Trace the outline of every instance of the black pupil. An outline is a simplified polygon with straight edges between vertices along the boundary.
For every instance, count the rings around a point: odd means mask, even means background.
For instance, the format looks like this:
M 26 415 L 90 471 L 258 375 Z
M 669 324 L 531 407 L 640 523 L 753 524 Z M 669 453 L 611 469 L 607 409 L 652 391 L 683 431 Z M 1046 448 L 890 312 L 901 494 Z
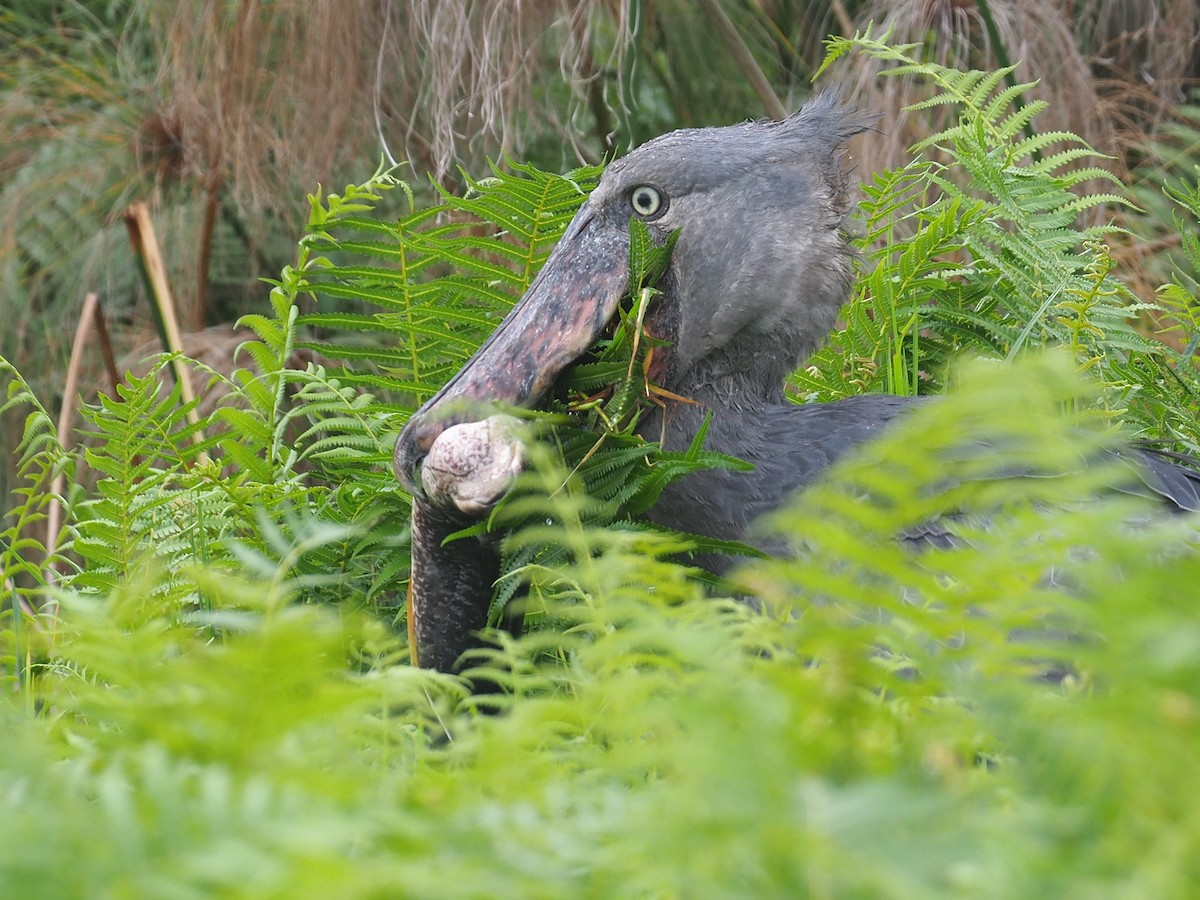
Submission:
M 655 197 L 653 192 L 644 189 L 635 192 L 634 202 L 636 207 L 640 212 L 647 213 L 653 212 L 655 204 Z

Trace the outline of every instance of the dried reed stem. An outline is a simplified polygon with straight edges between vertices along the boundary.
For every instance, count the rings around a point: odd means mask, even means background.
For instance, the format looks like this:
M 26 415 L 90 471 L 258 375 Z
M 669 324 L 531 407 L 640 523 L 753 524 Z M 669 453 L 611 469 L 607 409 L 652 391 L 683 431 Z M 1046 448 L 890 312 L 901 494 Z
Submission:
M 165 349 L 173 355 L 170 362 L 173 374 L 180 387 L 182 398 L 189 407 L 187 413 L 188 420 L 195 428 L 192 435 L 194 444 L 203 444 L 204 436 L 199 427 L 199 416 L 193 404 L 195 397 L 190 377 L 182 361 L 183 344 L 173 299 L 147 205 L 139 200 L 126 210 L 125 219 L 135 253 L 141 263 L 150 289 L 153 304 L 163 331 Z M 202 463 L 208 462 L 208 455 L 202 451 L 199 458 Z
M 65 450 L 69 447 L 80 373 L 89 335 L 99 315 L 99 296 L 94 292 L 88 292 L 85 297 L 79 321 L 75 333 L 63 391 L 63 397 L 57 424 L 57 440 Z M 60 499 L 65 487 L 65 472 L 60 470 L 55 474 L 50 491 L 50 500 L 47 516 L 47 531 L 45 544 L 47 557 L 52 556 L 57 546 L 62 523 L 63 509 Z M 46 570 L 52 579 L 56 573 L 56 569 L 51 564 Z
M 738 65 L 755 91 L 769 116 L 776 120 L 782 120 L 787 114 L 785 107 L 776 94 L 735 26 L 717 0 L 702 0 L 702 4 L 720 35 L 733 55 Z

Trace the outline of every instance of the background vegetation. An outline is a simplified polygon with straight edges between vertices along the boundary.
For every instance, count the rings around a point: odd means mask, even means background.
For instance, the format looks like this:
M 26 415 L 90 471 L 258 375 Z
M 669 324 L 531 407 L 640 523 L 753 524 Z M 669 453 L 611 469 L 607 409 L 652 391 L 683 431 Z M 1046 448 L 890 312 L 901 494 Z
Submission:
M 597 454 L 568 482 L 569 453 L 540 458 L 518 500 L 553 524 L 509 536 L 511 578 L 528 582 L 536 628 L 476 660 L 506 687 L 500 696 L 472 697 L 464 681 L 411 669 L 396 609 L 405 590 L 407 501 L 388 473 L 389 446 L 406 414 L 460 363 L 536 270 L 596 172 L 578 169 L 565 179 L 522 166 L 409 200 L 389 174 L 314 200 L 266 307 L 253 305 L 241 370 L 192 364 L 209 403 L 194 419 L 160 363 L 87 412 L 85 451 L 64 450 L 51 417 L 54 376 L 5 360 L 5 422 L 16 422 L 12 503 L 1 534 L 0 670 L 6 681 L 1 883 L 4 895 L 480 896 L 1190 896 L 1196 883 L 1196 629 L 1188 602 L 1198 575 L 1194 520 L 1164 515 L 1135 495 L 1096 488 L 1136 484 L 1116 462 L 1079 471 L 1124 433 L 1195 451 L 1198 435 L 1194 280 L 1200 196 L 1194 179 L 1155 194 L 1156 245 L 1180 247 L 1180 267 L 1153 307 L 1122 261 L 1148 249 L 1111 224 L 1125 189 L 1076 135 L 1060 133 L 1032 88 L 1007 90 L 1002 74 L 960 73 L 867 39 L 830 44 L 831 76 L 903 67 L 913 97 L 937 100 L 905 121 L 929 140 L 897 167 L 869 179 L 860 221 L 864 274 L 830 346 L 794 379 L 799 397 L 954 389 L 773 522 L 795 544 L 795 556 L 742 569 L 735 591 L 760 598 L 763 612 L 712 596 L 673 556 L 681 539 L 628 526 L 640 485 L 619 446 Z M 685 94 L 676 6 L 649 4 L 584 7 L 611 93 L 640 103 L 627 118 L 657 130 Z M 51 64 L 86 72 L 86 47 L 73 43 L 108 15 L 129 14 L 114 45 L 133 52 L 135 27 L 183 27 L 163 6 L 57 7 L 52 28 L 71 46 Z M 800 8 L 724 5 L 775 93 L 799 87 L 816 65 L 772 61 L 768 11 L 799 30 Z M 203 236 L 206 204 L 218 196 L 211 234 L 250 215 L 252 188 L 230 169 L 216 190 L 159 186 L 159 222 L 192 200 Z M 952 508 L 969 540 L 961 551 L 907 557 L 892 536 Z M 288 19 L 236 18 L 256 6 L 214 4 L 211 27 L 241 24 L 235 44 L 273 23 L 307 53 L 321 42 Z M 33 310 L 56 276 L 20 252 L 10 274 Z M 1187 156 L 1182 125 L 1152 145 L 1134 142 L 1117 163 Z M 376 59 L 400 12 L 361 5 L 353 14 L 385 13 L 371 43 Z M 51 544 L 43 517 L 61 503 L 67 530 Z M 293 195 L 277 184 L 264 189 L 281 223 Z M 41 5 L 7 21 L 23 28 L 45 25 Z M 1002 464 L 969 451 L 983 442 L 1010 449 Z M 573 108 L 599 122 L 583 80 Z M 1148 93 L 1134 104 L 1146 123 L 1161 111 Z M 730 77 L 725 88 L 764 102 L 752 86 Z M 496 111 L 496 135 L 523 133 Z M 465 14 L 456 27 L 499 27 Z M 1057 352 L 1016 364 L 1031 348 Z M 76 488 L 50 488 L 60 470 Z M 949 369 L 964 351 L 981 361 Z

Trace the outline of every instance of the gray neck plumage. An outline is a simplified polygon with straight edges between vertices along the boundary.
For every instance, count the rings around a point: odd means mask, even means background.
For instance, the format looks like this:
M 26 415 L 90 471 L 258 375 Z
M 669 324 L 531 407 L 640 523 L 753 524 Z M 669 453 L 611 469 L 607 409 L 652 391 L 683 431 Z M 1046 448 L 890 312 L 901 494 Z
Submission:
M 694 365 L 679 379 L 680 383 L 670 389 L 707 407 L 732 410 L 753 409 L 785 402 L 783 383 L 795 365 L 794 354 L 764 345 L 758 341 L 746 339 L 715 350 Z

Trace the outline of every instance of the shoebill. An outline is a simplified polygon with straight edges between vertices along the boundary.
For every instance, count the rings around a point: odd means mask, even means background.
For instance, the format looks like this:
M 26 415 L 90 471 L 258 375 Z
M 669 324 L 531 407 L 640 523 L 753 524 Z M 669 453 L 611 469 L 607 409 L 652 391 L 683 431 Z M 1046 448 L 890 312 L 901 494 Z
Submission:
M 473 539 L 442 543 L 442 538 L 488 512 L 520 468 L 520 450 L 505 439 L 500 420 L 490 418 L 497 405 L 532 406 L 605 331 L 628 289 L 629 223 L 640 218 L 660 242 L 679 231 L 661 290 L 645 320 L 646 331 L 665 343 L 653 354 L 653 382 L 694 402 L 669 404 L 644 420 L 643 433 L 674 449 L 686 448 L 709 415 L 708 448 L 752 462 L 753 471 L 712 470 L 691 474 L 669 485 L 648 519 L 682 530 L 724 539 L 746 539 L 750 524 L 810 482 L 852 447 L 881 433 L 893 419 L 912 407 L 909 397 L 864 396 L 826 404 L 799 405 L 785 398 L 784 379 L 826 339 L 852 284 L 854 255 L 843 231 L 849 204 L 843 145 L 869 126 L 835 100 L 818 98 L 785 120 L 676 131 L 651 141 L 609 166 L 523 298 L 464 367 L 407 422 L 395 449 L 395 473 L 414 499 L 410 627 L 419 664 L 451 672 L 485 621 L 499 564 L 494 553 Z M 1150 451 L 1134 451 L 1146 489 L 1178 509 L 1200 509 L 1200 475 Z M 696 560 L 719 574 L 736 559 L 708 556 Z M 768 553 L 782 547 L 759 543 Z

